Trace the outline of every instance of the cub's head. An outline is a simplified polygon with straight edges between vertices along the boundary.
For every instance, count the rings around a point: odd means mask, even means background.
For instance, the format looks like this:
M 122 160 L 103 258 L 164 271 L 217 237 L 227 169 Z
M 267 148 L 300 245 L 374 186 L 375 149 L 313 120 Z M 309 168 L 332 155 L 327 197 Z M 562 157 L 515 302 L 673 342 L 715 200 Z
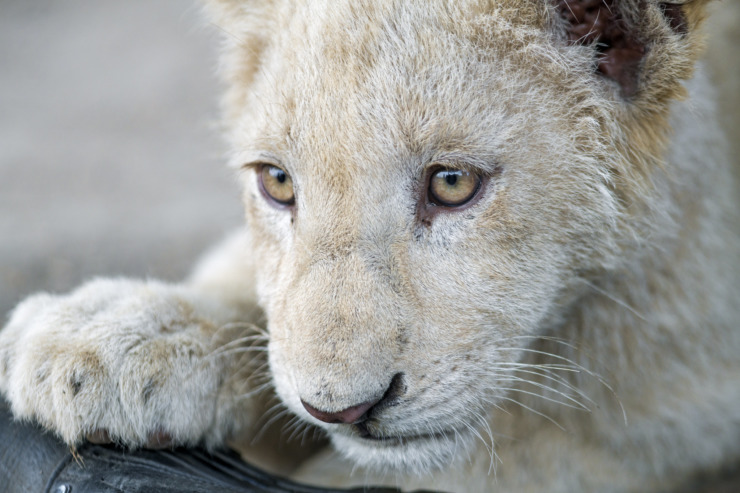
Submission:
M 223 0 L 212 2 L 216 21 L 227 33 L 224 69 L 229 86 L 225 109 L 234 148 L 234 163 L 243 169 L 246 208 L 258 266 L 260 301 L 269 319 L 269 358 L 277 392 L 293 413 L 325 429 L 339 449 L 362 464 L 418 470 L 441 465 L 465 452 L 492 407 L 506 398 L 512 371 L 533 337 L 558 327 L 583 293 L 583 282 L 617 266 L 650 208 L 651 172 L 662 163 L 668 102 L 681 94 L 680 79 L 689 76 L 697 45 L 692 32 L 700 16 L 700 6 L 633 1 L 500 0 L 459 2 Z

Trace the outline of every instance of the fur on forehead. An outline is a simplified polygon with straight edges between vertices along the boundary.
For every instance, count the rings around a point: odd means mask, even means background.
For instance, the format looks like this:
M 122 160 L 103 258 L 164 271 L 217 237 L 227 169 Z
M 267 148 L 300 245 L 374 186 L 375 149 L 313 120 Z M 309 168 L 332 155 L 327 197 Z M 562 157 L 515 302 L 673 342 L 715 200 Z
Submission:
M 702 37 L 698 28 L 705 15 L 707 0 L 675 0 L 671 2 L 640 0 L 597 0 L 576 2 L 572 0 L 475 0 L 456 2 L 424 2 L 423 8 L 395 0 L 332 2 L 328 6 L 318 2 L 297 3 L 280 0 L 206 0 L 213 20 L 226 33 L 222 71 L 229 85 L 226 121 L 234 123 L 253 80 L 270 47 L 300 23 L 302 10 L 309 9 L 315 14 L 311 19 L 322 19 L 322 37 L 337 46 L 337 55 L 344 56 L 353 43 L 362 43 L 366 36 L 354 39 L 345 36 L 353 24 L 366 24 L 371 17 L 386 17 L 385 29 L 394 28 L 394 15 L 413 15 L 412 25 L 420 26 L 430 22 L 447 22 L 445 28 L 481 42 L 487 41 L 486 23 L 494 19 L 503 20 L 520 28 L 512 32 L 512 41 L 521 41 L 523 25 L 550 34 L 554 44 L 590 46 L 594 74 L 605 75 L 619 85 L 623 96 L 627 96 L 635 113 L 660 111 L 671 100 L 684 94 L 680 81 L 691 76 L 693 64 L 702 48 Z M 605 77 L 593 77 L 596 84 Z M 496 43 L 506 39 L 497 35 Z
M 248 114 L 248 127 L 257 128 L 263 119 L 266 126 L 255 132 L 255 138 L 274 144 L 291 135 L 293 143 L 299 143 L 288 123 L 279 121 L 282 115 L 300 110 L 313 112 L 336 108 L 342 113 L 361 112 L 363 121 L 382 113 L 381 108 L 365 107 L 352 108 L 347 105 L 382 101 L 390 105 L 398 102 L 398 98 L 414 99 L 428 107 L 430 115 L 407 115 L 409 120 L 422 121 L 441 116 L 449 122 L 457 118 L 443 107 L 434 112 L 433 107 L 444 103 L 443 90 L 452 91 L 468 95 L 482 106 L 488 104 L 479 92 L 487 91 L 480 81 L 489 77 L 493 60 L 500 54 L 520 60 L 509 65 L 540 71 L 546 64 L 554 79 L 566 76 L 572 68 L 549 43 L 544 27 L 548 21 L 548 10 L 539 2 L 518 2 L 487 2 L 425 3 L 423 8 L 405 2 L 333 2 L 329 8 L 314 3 L 288 8 L 283 6 L 261 7 L 259 2 L 247 2 L 243 9 L 236 8 L 240 2 L 218 2 L 219 21 L 230 34 L 226 38 L 223 66 L 229 89 L 226 98 L 226 122 L 240 137 L 237 147 L 243 148 L 247 131 L 240 122 Z M 469 129 L 446 128 L 450 139 L 469 133 Z M 513 85 L 518 77 L 504 64 L 494 68 L 499 74 L 510 71 Z M 482 112 L 483 108 L 458 108 L 470 115 Z M 333 118 L 323 119 L 313 114 L 315 123 L 330 124 Z M 307 17 L 321 20 L 308 25 L 302 22 Z M 307 101 L 309 95 L 316 98 L 320 95 L 326 100 Z M 300 10 L 312 10 L 312 16 L 301 15 Z M 340 126 L 333 135 L 341 136 Z
M 483 15 L 495 15 L 499 18 L 518 25 L 530 24 L 544 26 L 547 19 L 546 10 L 540 1 L 525 2 L 518 0 L 500 2 L 478 1 L 448 2 L 424 2 L 423 9 L 411 2 L 385 1 L 357 1 L 307 2 L 299 3 L 282 1 L 248 0 L 207 0 L 207 6 L 214 23 L 224 32 L 221 72 L 227 82 L 229 91 L 225 105 L 227 122 L 234 123 L 232 117 L 237 116 L 253 81 L 272 46 L 279 43 L 293 32 L 300 29 L 320 30 L 325 43 L 337 46 L 337 56 L 348 55 L 352 44 L 364 42 L 363 37 L 348 38 L 346 33 L 353 31 L 352 26 L 366 27 L 371 18 L 388 20 L 382 29 L 392 29 L 401 25 L 392 21 L 395 15 L 415 16 L 411 25 L 421 26 L 433 20 L 437 23 L 446 21 L 446 30 L 465 32 L 472 38 L 476 36 L 476 32 L 471 32 L 472 20 Z M 301 20 L 306 18 L 299 13 L 305 10 L 312 10 L 311 19 L 321 19 L 320 26 L 300 26 Z M 486 36 L 478 35 L 480 41 Z M 485 22 L 479 22 L 479 26 L 484 26 Z

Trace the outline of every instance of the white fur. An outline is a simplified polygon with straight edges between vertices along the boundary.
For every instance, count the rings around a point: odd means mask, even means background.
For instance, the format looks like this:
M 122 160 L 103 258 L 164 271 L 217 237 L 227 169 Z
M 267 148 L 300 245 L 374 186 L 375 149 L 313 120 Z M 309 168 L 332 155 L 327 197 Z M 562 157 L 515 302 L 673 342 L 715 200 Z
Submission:
M 213 17 L 230 35 L 225 43 L 226 117 L 237 166 L 241 166 L 249 227 L 214 252 L 184 285 L 99 279 L 62 298 L 40 294 L 19 305 L 0 337 L 0 386 L 18 417 L 36 419 L 73 445 L 101 428 L 125 445 L 144 446 L 158 429 L 171 434 L 176 443 L 215 445 L 232 436 L 249 453 L 251 439 L 289 420 L 281 438 L 319 428 L 331 439 L 334 452 L 313 441 L 302 458 L 279 456 L 272 467 L 311 482 L 343 486 L 376 482 L 451 491 L 650 491 L 673 487 L 697 472 L 717 468 L 740 458 L 739 261 L 737 190 L 716 119 L 711 85 L 695 64 L 702 43 L 698 32 L 705 1 L 689 2 L 683 7 L 690 30 L 685 37 L 670 29 L 657 5 L 623 0 L 619 8 L 650 41 L 634 99 L 623 101 L 616 84 L 593 73 L 594 50 L 565 44 L 562 24 L 550 5 L 537 0 L 484 2 L 280 2 L 213 0 Z M 420 216 L 426 172 L 438 165 L 471 169 L 488 177 L 478 201 L 468 208 Z M 333 413 L 382 396 L 395 375 L 403 374 L 397 402 L 372 414 L 367 428 L 382 441 L 362 439 L 351 425 L 324 423 L 309 415 L 300 400 Z M 272 206 L 259 191 L 254 167 L 262 162 L 283 167 L 292 177 L 297 202 L 294 211 Z M 269 407 L 274 390 L 284 407 Z

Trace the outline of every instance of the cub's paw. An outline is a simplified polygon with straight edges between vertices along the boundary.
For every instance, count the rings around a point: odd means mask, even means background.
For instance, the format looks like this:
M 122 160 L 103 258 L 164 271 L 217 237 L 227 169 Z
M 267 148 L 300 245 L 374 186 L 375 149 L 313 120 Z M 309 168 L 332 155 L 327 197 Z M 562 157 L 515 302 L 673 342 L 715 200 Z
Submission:
M 240 341 L 253 339 L 235 325 L 220 325 L 217 308 L 195 298 L 183 288 L 154 282 L 137 282 L 125 280 L 96 280 L 66 296 L 36 295 L 21 303 L 12 314 L 8 324 L 0 333 L 0 391 L 9 400 L 15 417 L 36 420 L 56 433 L 71 446 L 88 437 L 91 441 L 113 441 L 129 446 L 165 446 L 200 443 L 215 445 L 222 442 L 237 424 L 230 419 L 239 403 L 239 395 L 248 393 L 236 383 L 245 381 L 235 374 L 252 366 L 244 362 L 245 351 L 237 351 Z

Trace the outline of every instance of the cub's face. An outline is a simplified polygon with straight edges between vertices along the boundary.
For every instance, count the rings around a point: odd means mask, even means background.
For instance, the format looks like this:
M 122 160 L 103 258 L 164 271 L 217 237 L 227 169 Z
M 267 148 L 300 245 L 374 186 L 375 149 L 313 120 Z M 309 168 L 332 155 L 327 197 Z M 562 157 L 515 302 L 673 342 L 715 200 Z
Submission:
M 533 337 L 556 325 L 581 288 L 580 278 L 608 263 L 616 241 L 617 201 L 609 176 L 619 158 L 604 120 L 607 86 L 593 83 L 591 54 L 557 41 L 552 17 L 542 1 L 520 10 L 518 1 L 497 8 L 421 2 L 332 2 L 280 5 L 251 13 L 250 41 L 232 51 L 230 113 L 238 165 L 242 166 L 247 216 L 254 238 L 253 254 L 258 265 L 260 301 L 269 319 L 269 358 L 277 392 L 292 412 L 326 430 L 340 451 L 366 465 L 420 470 L 444 464 L 461 455 L 494 406 L 506 399 L 514 366 Z

